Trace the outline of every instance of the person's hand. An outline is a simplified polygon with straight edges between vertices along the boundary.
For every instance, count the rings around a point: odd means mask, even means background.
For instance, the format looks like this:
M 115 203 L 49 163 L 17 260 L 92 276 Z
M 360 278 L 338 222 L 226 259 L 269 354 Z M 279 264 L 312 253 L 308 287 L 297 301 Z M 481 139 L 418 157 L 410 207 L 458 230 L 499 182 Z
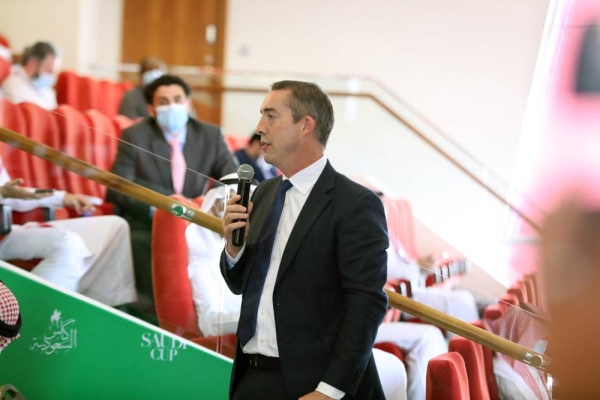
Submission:
M 418 265 L 430 271 L 432 271 L 436 263 L 435 258 L 432 254 L 428 254 L 430 255 L 420 257 L 417 261 Z
M 23 184 L 23 179 L 19 178 L 6 183 L 0 187 L 0 194 L 5 198 L 12 198 L 28 200 L 39 199 L 45 198 L 54 195 L 50 192 L 42 193 L 36 193 L 19 186 Z
M 312 399 L 316 400 L 323 399 L 332 399 L 332 398 L 322 393 L 317 391 L 314 391 L 310 393 L 301 397 L 299 400 L 308 400 Z
M 67 193 L 64 197 L 63 202 L 64 206 L 71 209 L 75 210 L 77 214 L 81 214 L 85 212 L 94 212 L 95 208 L 92 204 L 89 197 L 84 195 Z
M 245 237 L 246 239 L 249 231 L 249 224 L 247 221 L 251 213 L 253 204 L 250 201 L 247 209 L 241 205 L 235 203 L 241 199 L 241 195 L 234 195 L 227 203 L 223 218 L 223 222 L 225 237 L 227 244 L 227 252 L 231 257 L 235 258 L 241 249 L 241 247 L 233 246 L 232 241 L 233 230 L 246 226 L 245 233 Z

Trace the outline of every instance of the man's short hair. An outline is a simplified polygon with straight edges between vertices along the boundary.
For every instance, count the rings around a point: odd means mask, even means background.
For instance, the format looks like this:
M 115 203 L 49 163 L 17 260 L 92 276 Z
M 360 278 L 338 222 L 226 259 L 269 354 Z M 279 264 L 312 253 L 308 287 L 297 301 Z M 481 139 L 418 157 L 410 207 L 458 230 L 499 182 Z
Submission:
M 149 70 L 153 69 L 154 67 L 158 67 L 161 71 L 166 72 L 167 68 L 165 62 L 161 59 L 157 57 L 153 56 L 147 56 L 142 59 L 140 63 L 140 72 L 142 73 Z
M 163 75 L 153 81 L 144 88 L 144 96 L 147 103 L 151 105 L 153 103 L 154 95 L 157 89 L 161 86 L 179 85 L 184 91 L 185 95 L 189 98 L 191 93 L 191 89 L 189 85 L 181 78 L 177 76 L 173 75 Z
M 260 142 L 261 138 L 261 135 L 257 134 L 258 133 L 253 133 L 249 141 L 249 144 L 251 144 L 256 141 Z
M 43 61 L 47 57 L 51 55 L 56 57 L 57 52 L 53 45 L 47 42 L 38 42 L 33 45 L 25 49 L 21 61 L 21 65 L 25 66 L 30 60 L 35 60 L 39 62 Z
M 311 116 L 315 121 L 315 128 L 319 142 L 325 147 L 334 124 L 334 111 L 330 100 L 320 87 L 313 83 L 299 81 L 285 80 L 274 83 L 271 87 L 271 90 L 290 90 L 291 94 L 288 105 L 292 112 L 294 122 L 298 122 L 302 118 L 307 115 Z

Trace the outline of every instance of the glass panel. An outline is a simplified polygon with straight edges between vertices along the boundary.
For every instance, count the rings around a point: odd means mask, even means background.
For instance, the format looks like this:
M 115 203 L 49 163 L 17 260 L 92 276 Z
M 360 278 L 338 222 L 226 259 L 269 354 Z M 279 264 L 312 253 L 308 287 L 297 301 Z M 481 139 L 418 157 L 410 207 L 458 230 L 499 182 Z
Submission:
M 498 182 L 480 162 L 470 158 L 448 138 L 436 132 L 409 109 L 370 82 L 326 77 L 309 77 L 330 93 L 336 116 L 336 124 L 326 150 L 327 156 L 338 171 L 382 193 L 388 214 L 389 230 L 402 244 L 414 276 L 396 276 L 409 280 L 413 298 L 425 303 L 431 297 L 444 304 L 452 297 L 457 309 L 436 307 L 468 322 L 481 318 L 486 306 L 497 305 L 489 310 L 486 328 L 513 341 L 542 351 L 541 344 L 546 338 L 543 328 L 530 332 L 529 326 L 545 325 L 529 312 L 497 301 L 503 290 L 477 290 L 467 284 L 470 274 L 507 284 L 509 252 L 516 226 L 522 223 L 521 218 L 468 174 L 490 182 Z M 230 356 L 234 345 L 229 334 L 235 332 L 235 301 L 222 280 L 217 264 L 222 242 L 217 235 L 204 229 L 186 229 L 186 224 L 166 213 L 138 206 L 142 222 L 130 221 L 131 235 L 135 242 L 134 253 L 141 252 L 135 263 L 121 263 L 114 270 L 135 272 L 139 299 L 112 304 L 127 313 Z M 164 141 L 146 151 L 120 140 L 121 130 L 134 122 L 122 117 L 110 118 L 96 111 L 81 112 L 63 105 L 53 112 L 4 102 L 0 118 L 2 125 L 87 162 L 103 170 L 110 170 L 117 153 L 143 153 L 144 165 L 163 165 L 155 174 L 165 176 L 139 177 L 135 181 L 164 194 L 173 193 L 170 171 L 170 149 Z M 270 84 L 285 76 L 229 74 L 225 76 L 212 76 L 208 84 L 214 93 L 223 92 L 221 113 L 223 130 L 230 150 L 237 149 L 256 125 L 261 104 Z M 104 199 L 108 188 L 83 179 L 58 167 L 40 162 L 9 146 L 2 145 L 2 157 L 11 177 L 23 176 L 32 186 L 67 190 Z M 415 263 L 420 255 L 414 237 L 413 219 L 402 219 L 405 212 L 413 213 L 416 218 L 456 250 L 437 256 L 433 275 L 424 274 Z M 221 202 L 212 198 L 210 204 L 203 197 L 207 190 L 219 186 L 213 178 L 202 174 L 188 165 L 188 176 L 197 177 L 196 194 L 176 200 L 190 208 L 199 208 L 216 216 Z M 194 292 L 204 294 L 211 290 L 211 310 L 215 312 L 212 321 L 199 321 L 191 299 Z M 203 89 L 205 83 L 196 83 L 195 96 L 213 92 Z M 500 190 L 500 197 L 508 196 L 508 189 L 492 185 L 492 190 Z M 461 254 L 469 254 L 469 261 L 450 262 Z M 149 254 L 150 247 L 162 249 L 154 254 L 154 267 Z M 410 125 L 419 126 L 423 136 L 416 135 Z M 459 165 L 441 154 L 456 156 Z M 403 200 L 412 208 L 406 209 L 397 205 Z M 150 279 L 152 267 L 156 278 L 152 288 Z M 187 267 L 195 259 L 199 270 Z M 106 204 L 97 206 L 97 213 L 104 212 Z M 202 330 L 210 331 L 210 338 L 202 337 Z M 131 201 L 121 197 L 121 204 L 130 205 Z M 399 280 L 394 290 L 404 291 Z M 198 285 L 189 281 L 199 275 Z M 228 188 L 223 191 L 225 199 L 229 193 Z M 534 304 L 543 304 L 538 297 Z M 164 297 L 158 293 L 164 289 Z

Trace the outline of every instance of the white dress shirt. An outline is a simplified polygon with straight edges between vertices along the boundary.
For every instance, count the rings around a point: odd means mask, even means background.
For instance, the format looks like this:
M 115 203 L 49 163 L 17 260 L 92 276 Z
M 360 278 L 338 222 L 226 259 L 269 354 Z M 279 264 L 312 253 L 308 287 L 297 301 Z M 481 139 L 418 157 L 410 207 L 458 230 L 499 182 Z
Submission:
M 282 256 L 295 223 L 303 207 L 315 184 L 322 173 L 327 163 L 327 158 L 323 155 L 318 161 L 290 177 L 293 187 L 287 191 L 283 210 L 279 222 L 274 242 L 270 265 L 266 277 L 258 307 L 256 331 L 255 335 L 243 348 L 244 353 L 251 354 L 260 354 L 271 357 L 279 357 L 277 342 L 273 303 L 273 294 L 275 283 L 278 273 Z M 335 399 L 341 399 L 345 393 L 321 381 L 317 390 L 324 394 Z M 245 248 L 244 246 L 235 259 L 227 255 L 228 261 L 232 267 L 240 258 Z M 283 176 L 284 180 L 288 178 Z

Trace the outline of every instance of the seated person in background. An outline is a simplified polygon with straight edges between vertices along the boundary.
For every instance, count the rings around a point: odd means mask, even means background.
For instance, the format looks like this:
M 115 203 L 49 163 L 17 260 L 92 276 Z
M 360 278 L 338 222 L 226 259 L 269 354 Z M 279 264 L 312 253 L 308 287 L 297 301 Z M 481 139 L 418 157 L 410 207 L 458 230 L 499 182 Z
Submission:
M 245 164 L 252 166 L 255 172 L 254 178 L 259 182 L 274 177 L 278 175 L 277 170 L 271 165 L 264 160 L 262 147 L 261 144 L 261 136 L 255 133 L 254 133 L 246 147 L 235 152 L 234 155 L 238 163 L 238 165 Z
M 388 256 L 388 282 L 392 282 L 401 279 L 405 279 L 411 281 L 412 299 L 443 312 L 466 322 L 471 322 L 479 319 L 476 303 L 473 294 L 467 290 L 449 290 L 445 288 L 425 287 L 423 277 L 430 272 L 435 262 L 431 256 L 421 258 L 417 261 L 410 259 L 406 253 L 400 241 L 394 240 L 390 233 L 390 245 L 387 250 Z
M 219 269 L 220 256 L 224 244 L 222 237 L 218 234 L 194 224 L 190 224 L 186 230 L 186 239 L 188 251 L 188 271 L 192 288 L 192 295 L 198 318 L 199 328 L 205 336 L 215 336 L 236 333 L 241 307 L 241 295 L 234 295 L 228 288 Z M 374 348 L 373 352 L 386 398 L 391 399 L 425 399 L 425 393 L 427 364 L 430 359 L 447 351 L 447 345 L 439 329 L 430 325 L 399 322 L 382 323 L 378 330 L 376 342 L 392 342 L 402 349 L 406 356 L 407 368 L 395 357 Z M 237 192 L 238 174 L 230 174 L 219 180 L 223 185 L 215 187 L 207 193 L 202 204 L 201 211 L 222 218 L 225 202 Z M 406 385 L 408 369 L 408 391 Z M 256 188 L 252 185 L 251 192 Z
M 52 221 L 43 224 L 29 223 L 23 226 L 13 224 L 10 233 L 0 237 L 0 260 L 23 260 L 42 259 L 31 272 L 65 289 L 75 291 L 111 306 L 132 302 L 136 300 L 128 226 L 122 218 L 114 216 L 100 216 Z M 94 210 L 91 200 L 86 196 L 57 191 L 51 194 L 34 193 L 32 189 L 27 189 L 20 186 L 22 180 L 18 179 L 11 181 L 4 167 L 0 170 L 0 204 L 10 207 L 14 211 L 26 212 L 39 207 L 47 207 L 60 208 L 64 206 L 76 210 L 79 214 Z
M 21 326 L 21 319 L 18 302 L 13 293 L 0 280 L 0 353 L 13 341 L 19 339 L 20 335 L 19 333 Z
M 547 345 L 549 320 L 539 315 L 544 313 L 532 305 L 521 303 L 521 307 L 509 306 L 500 318 L 493 320 L 487 319 L 483 321 L 488 331 L 544 355 Z M 493 362 L 493 369 L 501 399 L 522 400 L 538 399 L 543 400 L 549 400 L 553 397 L 548 391 L 546 373 L 522 362 L 495 351 Z
M 140 85 L 126 92 L 119 107 L 119 114 L 124 115 L 135 120 L 149 117 L 148 109 L 144 94 L 144 87 L 166 73 L 167 67 L 163 60 L 159 58 L 151 56 L 147 56 L 140 63 Z
M 57 77 L 56 72 L 58 68 L 58 52 L 52 44 L 45 42 L 37 42 L 32 46 L 25 49 L 21 60 L 20 65 L 15 65 L 11 73 L 4 81 L 1 87 L 5 97 L 13 103 L 29 102 L 48 110 L 56 108 L 57 104 L 56 99 L 56 95 L 53 89 Z
M 150 117 L 123 131 L 116 158 L 112 168 L 113 173 L 164 195 L 181 195 L 189 199 L 194 199 L 204 194 L 210 177 L 220 177 L 237 170 L 236 164 L 223 138 L 219 127 L 201 122 L 189 116 L 190 103 L 189 98 L 191 91 L 187 83 L 177 76 L 163 75 L 145 87 L 145 97 Z M 130 226 L 133 251 L 136 285 L 144 303 L 152 302 L 153 296 L 151 269 L 151 235 L 154 210 L 147 204 L 116 192 L 108 190 L 107 200 L 117 205 L 119 213 L 127 220 Z

